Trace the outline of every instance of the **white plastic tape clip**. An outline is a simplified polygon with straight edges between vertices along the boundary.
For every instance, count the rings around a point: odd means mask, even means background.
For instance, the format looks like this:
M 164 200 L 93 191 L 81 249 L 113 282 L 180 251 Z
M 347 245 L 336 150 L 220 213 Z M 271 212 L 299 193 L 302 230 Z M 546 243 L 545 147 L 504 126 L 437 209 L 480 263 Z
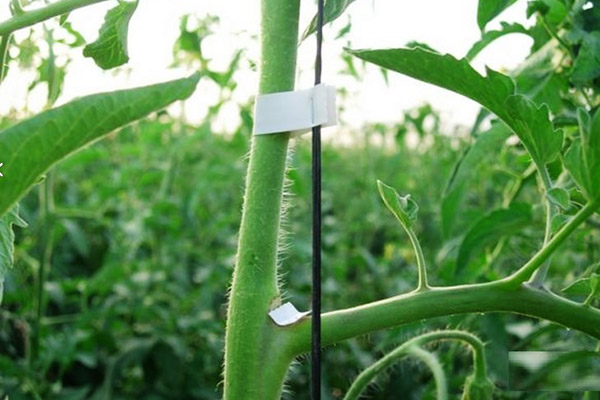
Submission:
M 274 322 L 279 326 L 287 326 L 295 323 L 305 316 L 310 314 L 310 311 L 304 312 L 299 312 L 292 303 L 288 302 L 270 311 L 269 315 Z
M 309 89 L 295 91 L 275 93 L 258 96 L 256 100 L 255 113 L 254 134 L 259 135 L 287 132 L 297 135 L 308 132 L 313 127 L 320 125 L 324 127 L 337 125 L 336 96 L 335 87 L 323 84 L 319 84 Z

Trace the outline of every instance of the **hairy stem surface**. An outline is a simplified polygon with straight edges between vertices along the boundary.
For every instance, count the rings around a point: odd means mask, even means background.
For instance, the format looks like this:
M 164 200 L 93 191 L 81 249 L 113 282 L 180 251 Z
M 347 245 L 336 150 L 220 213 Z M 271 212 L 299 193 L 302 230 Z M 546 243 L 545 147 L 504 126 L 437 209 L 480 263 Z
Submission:
M 280 297 L 277 282 L 277 253 L 284 174 L 286 163 L 289 133 L 253 136 L 248 170 L 236 265 L 233 277 L 228 312 L 224 371 L 225 381 L 224 385 L 225 399 L 263 400 L 280 398 L 283 380 L 292 357 L 286 357 L 277 344 L 278 331 L 268 317 L 268 311 Z M 262 30 L 261 35 L 262 53 L 260 77 L 260 94 L 294 90 L 298 32 L 299 0 L 262 0 Z
M 464 331 L 452 330 L 443 330 L 424 334 L 411 339 L 405 342 L 363 371 L 352 384 L 343 400 L 354 400 L 358 399 L 360 395 L 379 373 L 385 370 L 404 357 L 408 355 L 412 355 L 418 357 L 429 366 L 433 373 L 436 381 L 438 399 L 447 399 L 446 381 L 444 373 L 439 367 L 439 363 L 436 358 L 432 354 L 421 349 L 420 346 L 434 341 L 445 340 L 459 340 L 464 342 L 471 346 L 473 353 L 475 376 L 482 378 L 487 377 L 484 350 L 484 346 L 481 340 L 474 335 Z

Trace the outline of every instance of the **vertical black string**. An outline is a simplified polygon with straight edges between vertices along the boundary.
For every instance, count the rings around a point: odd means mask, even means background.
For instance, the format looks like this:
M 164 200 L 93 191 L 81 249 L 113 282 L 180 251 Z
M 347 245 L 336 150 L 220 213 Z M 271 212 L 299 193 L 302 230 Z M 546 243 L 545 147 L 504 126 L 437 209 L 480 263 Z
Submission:
M 321 127 L 317 126 L 312 128 L 312 174 L 313 234 L 312 297 L 312 325 L 311 360 L 312 400 L 321 400 Z M 317 44 L 315 66 L 315 85 L 321 84 L 322 60 L 322 47 L 323 35 L 322 33 L 324 0 L 318 0 L 317 25 Z

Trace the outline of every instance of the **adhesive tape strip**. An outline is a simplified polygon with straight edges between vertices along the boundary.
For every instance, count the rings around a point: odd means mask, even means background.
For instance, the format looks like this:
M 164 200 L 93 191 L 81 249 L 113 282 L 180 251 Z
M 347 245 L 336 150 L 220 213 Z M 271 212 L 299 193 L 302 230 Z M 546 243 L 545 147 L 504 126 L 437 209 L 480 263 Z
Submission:
M 333 126 L 337 124 L 336 98 L 335 87 L 323 84 L 319 84 L 309 89 L 269 94 L 258 96 L 256 100 L 255 113 L 254 134 L 258 135 L 271 134 L 283 132 L 290 132 L 296 136 L 308 132 L 314 126 Z
M 288 302 L 280 306 L 269 312 L 269 315 L 276 324 L 280 326 L 287 326 L 293 324 L 297 322 L 305 316 L 309 315 L 311 313 L 310 311 L 304 312 L 299 312 L 292 303 Z

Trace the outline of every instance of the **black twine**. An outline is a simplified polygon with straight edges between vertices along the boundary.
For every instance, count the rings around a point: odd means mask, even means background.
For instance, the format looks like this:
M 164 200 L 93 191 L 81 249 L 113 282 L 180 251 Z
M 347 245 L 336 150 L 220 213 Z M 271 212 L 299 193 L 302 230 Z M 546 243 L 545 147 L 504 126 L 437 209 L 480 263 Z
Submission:
M 312 128 L 312 192 L 313 214 L 312 218 L 313 224 L 313 254 L 312 277 L 313 290 L 312 293 L 312 324 L 311 328 L 312 334 L 311 348 L 312 394 L 312 400 L 321 400 L 321 126 L 316 126 Z M 322 60 L 322 50 L 323 32 L 322 34 L 324 0 L 318 0 L 317 25 L 317 44 L 315 66 L 315 85 L 321 84 Z

